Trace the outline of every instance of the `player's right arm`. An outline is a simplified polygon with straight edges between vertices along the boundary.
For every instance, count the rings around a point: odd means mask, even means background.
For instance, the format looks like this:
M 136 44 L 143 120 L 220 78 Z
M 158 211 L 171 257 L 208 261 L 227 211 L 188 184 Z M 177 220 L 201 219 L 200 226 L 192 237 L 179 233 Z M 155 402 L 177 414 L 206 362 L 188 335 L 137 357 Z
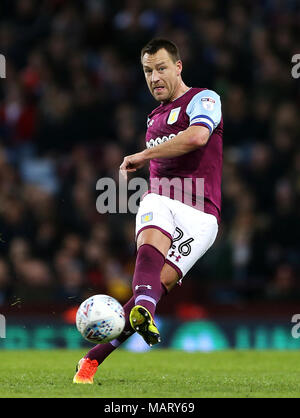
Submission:
M 190 119 L 190 126 L 171 140 L 160 144 L 152 148 L 146 149 L 144 151 L 125 157 L 120 169 L 122 172 L 127 171 L 132 172 L 144 166 L 150 159 L 169 158 L 174 158 L 186 154 L 206 145 L 215 127 L 220 123 L 221 117 L 221 103 L 219 95 L 213 91 L 209 90 L 204 90 L 194 96 L 187 108 L 187 113 Z
M 126 172 L 133 172 L 143 167 L 149 160 L 156 158 L 171 158 L 180 156 L 195 150 L 200 147 L 206 144 L 210 136 L 208 127 L 203 126 L 191 126 L 182 132 L 170 141 L 160 144 L 156 147 L 150 148 L 138 153 L 131 155 L 125 157 L 120 167 L 121 172 L 126 178 Z
M 171 158 L 180 156 L 193 151 L 200 147 L 203 147 L 208 142 L 210 135 L 209 129 L 205 126 L 198 126 L 190 126 L 175 137 L 170 141 L 165 142 L 158 145 L 152 148 L 147 149 L 143 151 L 146 159 L 149 160 L 156 158 Z

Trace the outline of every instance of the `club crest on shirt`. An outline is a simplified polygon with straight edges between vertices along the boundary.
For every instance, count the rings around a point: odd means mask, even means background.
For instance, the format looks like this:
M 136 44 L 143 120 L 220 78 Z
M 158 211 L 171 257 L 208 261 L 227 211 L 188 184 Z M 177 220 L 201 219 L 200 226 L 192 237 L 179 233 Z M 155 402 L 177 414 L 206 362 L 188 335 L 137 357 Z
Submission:
M 148 212 L 150 213 L 147 213 L 141 216 L 141 223 L 145 223 L 151 221 L 153 218 L 153 212 Z
M 172 109 L 169 115 L 167 122 L 167 124 L 174 124 L 178 119 L 179 114 L 181 109 L 181 107 L 177 107 L 179 108 Z
M 202 99 L 201 97 L 202 104 L 204 109 L 211 111 L 214 109 L 215 101 L 215 100 L 209 97 L 203 97 Z

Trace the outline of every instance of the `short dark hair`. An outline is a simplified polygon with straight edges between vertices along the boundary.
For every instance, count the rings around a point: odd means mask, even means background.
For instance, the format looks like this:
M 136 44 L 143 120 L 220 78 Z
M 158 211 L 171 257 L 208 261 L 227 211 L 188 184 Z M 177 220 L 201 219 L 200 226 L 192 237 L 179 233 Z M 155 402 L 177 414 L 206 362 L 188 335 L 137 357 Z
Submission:
M 157 52 L 161 49 L 165 49 L 169 54 L 171 58 L 174 63 L 180 60 L 180 56 L 178 48 L 175 43 L 169 40 L 161 38 L 155 38 L 150 41 L 142 48 L 141 53 L 141 62 L 143 57 L 146 53 L 147 53 L 151 55 L 155 54 Z

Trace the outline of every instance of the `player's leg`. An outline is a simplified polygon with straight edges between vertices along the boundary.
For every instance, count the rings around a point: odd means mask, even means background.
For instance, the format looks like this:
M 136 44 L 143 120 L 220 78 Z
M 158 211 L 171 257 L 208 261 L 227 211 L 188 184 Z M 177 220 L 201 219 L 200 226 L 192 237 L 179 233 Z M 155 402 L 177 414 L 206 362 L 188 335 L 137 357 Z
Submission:
M 144 197 L 140 204 L 139 210 L 136 217 L 136 225 L 137 257 L 132 286 L 133 293 L 135 300 L 135 308 L 131 311 L 130 318 L 130 322 L 132 326 L 144 339 L 147 343 L 151 345 L 159 342 L 159 333 L 154 323 L 154 317 L 156 306 L 162 294 L 164 287 L 161 283 L 160 277 L 165 262 L 166 256 L 171 245 L 175 226 L 172 212 L 169 207 L 169 199 L 154 193 L 150 193 Z
M 125 326 L 122 332 L 118 338 L 108 343 L 95 345 L 85 356 L 84 358 L 79 361 L 77 368 L 76 373 L 73 380 L 74 383 L 93 383 L 93 377 L 97 370 L 97 368 L 116 348 L 130 337 L 134 332 L 130 324 L 129 320 L 129 316 L 130 312 L 135 305 L 134 297 L 131 298 L 123 307 L 125 315 Z
M 162 273 L 161 265 L 157 265 L 157 269 L 161 268 L 160 279 L 164 285 L 171 289 L 192 267 L 198 259 L 202 257 L 211 246 L 215 240 L 218 229 L 217 221 L 215 216 L 201 212 L 178 201 L 169 202 L 176 225 L 175 230 L 167 256 L 164 260 L 165 272 Z M 143 281 L 144 285 L 135 300 L 136 305 L 132 310 L 130 314 L 130 322 L 132 326 L 144 339 L 150 345 L 160 341 L 159 332 L 154 322 L 154 312 L 159 298 L 156 297 L 157 293 L 153 292 L 153 287 L 152 283 L 157 284 L 157 270 L 156 274 L 143 276 L 147 281 L 148 285 Z M 143 261 L 142 266 L 147 266 L 151 273 L 151 262 L 156 263 L 153 251 L 147 262 Z M 135 286 L 134 291 L 140 290 L 140 286 Z M 142 275 L 137 277 L 137 282 L 142 279 Z M 145 242 L 148 243 L 152 244 L 151 240 Z
M 73 382 L 76 383 L 86 383 L 93 384 L 93 378 L 97 370 L 97 368 L 111 353 L 131 336 L 136 331 L 130 326 L 129 315 L 132 309 L 135 305 L 134 295 L 123 307 L 125 312 L 125 326 L 123 331 L 119 337 L 109 343 L 103 344 L 99 344 L 92 348 L 83 359 L 80 360 L 77 367 L 77 372 L 74 377 Z M 165 264 L 161 272 L 162 293 L 162 297 L 168 294 L 169 292 L 175 285 L 179 279 L 178 273 L 169 264 Z
M 132 310 L 130 314 L 130 323 L 133 329 L 139 333 L 150 346 L 160 342 L 160 337 L 159 332 L 154 322 L 154 317 L 157 304 L 165 291 L 164 285 L 161 282 L 161 274 L 165 261 L 166 256 L 171 244 L 171 238 L 164 232 L 161 229 L 149 227 L 141 231 L 137 240 L 137 256 L 135 269 L 132 284 L 132 288 L 136 306 Z
M 142 259 L 149 260 L 149 253 L 156 254 L 151 258 L 150 269 L 152 269 L 152 264 L 155 264 L 155 296 L 150 295 L 155 302 L 150 304 L 150 310 L 155 309 L 155 305 L 162 296 L 168 292 L 160 280 L 160 275 L 163 268 L 166 255 L 170 246 L 173 232 L 175 228 L 169 208 L 162 202 L 161 196 L 153 194 L 149 194 L 142 200 L 136 219 L 137 246 L 138 248 L 135 276 L 136 280 L 142 278 L 142 270 L 147 270 Z M 80 368 L 74 379 L 74 383 L 83 383 L 80 374 L 81 369 L 84 376 L 86 369 L 89 376 L 91 369 L 94 374 L 96 370 L 90 366 L 90 361 L 95 361 L 98 365 L 102 363 L 106 357 L 135 332 L 131 325 L 129 316 L 136 303 L 135 303 L 137 295 L 135 295 L 124 305 L 125 317 L 125 328 L 118 338 L 106 344 L 99 344 L 89 351 L 85 357 L 86 361 L 79 363 Z M 142 285 L 143 283 L 137 283 L 133 287 Z M 92 382 L 93 374 L 91 378 L 89 383 Z M 143 302 L 149 304 L 149 300 Z M 137 287 L 137 290 L 144 287 Z M 155 260 L 157 258 L 159 266 Z
M 132 285 L 133 294 L 135 298 L 135 304 L 144 306 L 151 314 L 154 317 L 156 305 L 160 298 L 163 292 L 160 276 L 163 268 L 168 251 L 171 245 L 171 239 L 160 230 L 155 228 L 149 228 L 144 230 L 138 235 L 137 242 L 137 255 L 135 268 Z

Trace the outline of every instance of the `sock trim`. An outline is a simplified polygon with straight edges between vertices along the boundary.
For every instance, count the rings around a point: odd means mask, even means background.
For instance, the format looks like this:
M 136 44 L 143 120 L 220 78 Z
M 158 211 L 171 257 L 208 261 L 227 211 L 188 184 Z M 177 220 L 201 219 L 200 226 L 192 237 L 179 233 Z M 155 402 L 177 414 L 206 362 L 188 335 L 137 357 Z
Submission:
M 155 299 L 149 296 L 145 295 L 139 295 L 135 300 L 135 304 L 136 304 L 141 300 L 145 300 L 154 304 L 155 307 L 157 303 Z
M 121 343 L 116 339 L 115 339 L 111 341 L 110 342 L 110 343 L 113 347 L 118 348 L 116 347 L 120 346 Z

